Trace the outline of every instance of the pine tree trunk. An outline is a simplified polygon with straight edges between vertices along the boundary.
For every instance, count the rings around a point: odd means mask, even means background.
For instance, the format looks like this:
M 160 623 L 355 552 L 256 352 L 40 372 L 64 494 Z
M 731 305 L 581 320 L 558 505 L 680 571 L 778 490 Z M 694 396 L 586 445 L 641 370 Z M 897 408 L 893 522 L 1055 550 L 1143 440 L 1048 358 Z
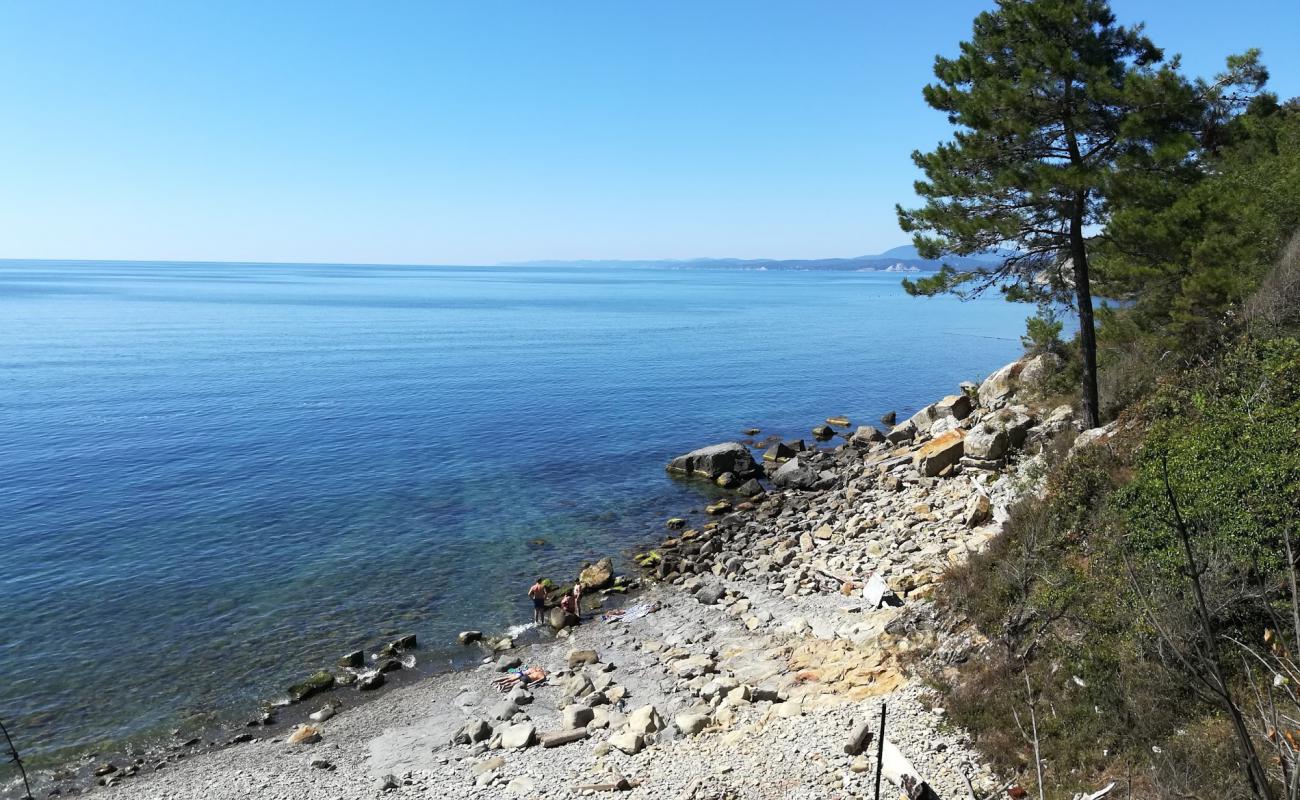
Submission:
M 1082 418 L 1086 429 L 1100 426 L 1099 397 L 1098 393 L 1096 340 L 1086 247 L 1083 231 L 1083 218 L 1087 194 L 1079 191 L 1076 195 L 1070 223 L 1070 249 L 1080 328 L 1080 343 L 1083 361 L 1082 392 Z

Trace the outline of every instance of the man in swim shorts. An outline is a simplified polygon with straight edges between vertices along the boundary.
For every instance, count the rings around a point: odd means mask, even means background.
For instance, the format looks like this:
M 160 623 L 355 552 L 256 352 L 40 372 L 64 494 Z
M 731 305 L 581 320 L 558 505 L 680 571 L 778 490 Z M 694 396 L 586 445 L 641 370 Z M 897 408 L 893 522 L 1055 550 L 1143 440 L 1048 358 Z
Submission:
M 534 622 L 541 625 L 544 621 L 546 597 L 547 592 L 544 583 L 544 579 L 539 577 L 535 583 L 528 589 L 528 596 L 533 600 L 534 616 Z

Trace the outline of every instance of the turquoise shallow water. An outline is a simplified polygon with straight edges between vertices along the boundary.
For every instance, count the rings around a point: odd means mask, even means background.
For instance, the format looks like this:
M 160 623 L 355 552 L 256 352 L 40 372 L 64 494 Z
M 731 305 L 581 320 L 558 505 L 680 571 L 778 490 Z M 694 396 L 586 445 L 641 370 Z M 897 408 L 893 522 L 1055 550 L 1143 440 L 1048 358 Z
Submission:
M 660 534 L 663 516 L 700 505 L 700 490 L 665 478 L 665 460 L 695 446 L 737 438 L 745 427 L 801 436 L 831 413 L 870 423 L 886 410 L 910 411 L 1016 357 L 1026 309 L 993 298 L 972 303 L 907 298 L 891 274 L 595 268 L 523 268 L 0 262 L 0 712 L 28 757 L 45 762 L 127 737 L 145 737 L 220 710 L 241 713 L 339 653 L 397 631 L 417 633 L 428 644 L 421 659 L 447 659 L 454 651 L 437 647 L 465 627 L 501 629 L 530 617 L 524 590 L 536 573 L 570 575 L 579 561 L 618 552 Z

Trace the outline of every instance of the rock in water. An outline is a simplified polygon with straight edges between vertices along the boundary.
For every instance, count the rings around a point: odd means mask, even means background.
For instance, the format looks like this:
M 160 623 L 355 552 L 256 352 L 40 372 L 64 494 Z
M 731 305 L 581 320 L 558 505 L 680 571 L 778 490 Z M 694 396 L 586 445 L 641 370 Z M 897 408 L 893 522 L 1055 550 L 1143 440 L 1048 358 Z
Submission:
M 729 442 L 699 449 L 673 459 L 666 467 L 669 472 L 696 477 L 703 477 L 714 480 L 726 472 L 731 472 L 741 479 L 757 476 L 760 472 L 759 468 L 748 448 L 737 442 Z
M 751 478 L 736 488 L 736 492 L 740 495 L 746 497 L 754 497 L 764 492 L 762 485 L 755 479 Z
M 471 630 L 467 631 L 462 631 L 458 636 L 458 642 L 462 645 L 467 645 L 481 640 L 483 635 L 481 631 L 475 630 Z
M 291 699 L 295 702 L 299 702 L 333 687 L 335 682 L 334 676 L 327 671 L 322 670 L 315 673 L 303 681 L 290 687 L 289 692 Z
M 595 590 L 603 588 L 612 583 L 614 570 L 612 560 L 606 557 L 583 569 L 580 574 L 578 581 L 582 586 L 584 590 Z
M 821 425 L 812 429 L 812 433 L 815 438 L 820 441 L 825 441 L 831 439 L 835 435 L 835 431 L 828 425 Z

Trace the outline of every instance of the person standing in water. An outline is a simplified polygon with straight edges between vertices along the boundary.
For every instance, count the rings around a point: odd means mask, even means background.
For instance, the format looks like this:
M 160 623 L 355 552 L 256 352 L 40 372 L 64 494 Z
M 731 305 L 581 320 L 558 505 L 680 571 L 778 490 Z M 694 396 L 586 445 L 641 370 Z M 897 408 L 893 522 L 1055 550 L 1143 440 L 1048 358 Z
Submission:
M 534 623 L 541 624 L 544 622 L 544 616 L 547 590 L 544 584 L 544 578 L 539 577 L 535 583 L 528 590 L 528 596 L 533 600 L 534 618 Z

